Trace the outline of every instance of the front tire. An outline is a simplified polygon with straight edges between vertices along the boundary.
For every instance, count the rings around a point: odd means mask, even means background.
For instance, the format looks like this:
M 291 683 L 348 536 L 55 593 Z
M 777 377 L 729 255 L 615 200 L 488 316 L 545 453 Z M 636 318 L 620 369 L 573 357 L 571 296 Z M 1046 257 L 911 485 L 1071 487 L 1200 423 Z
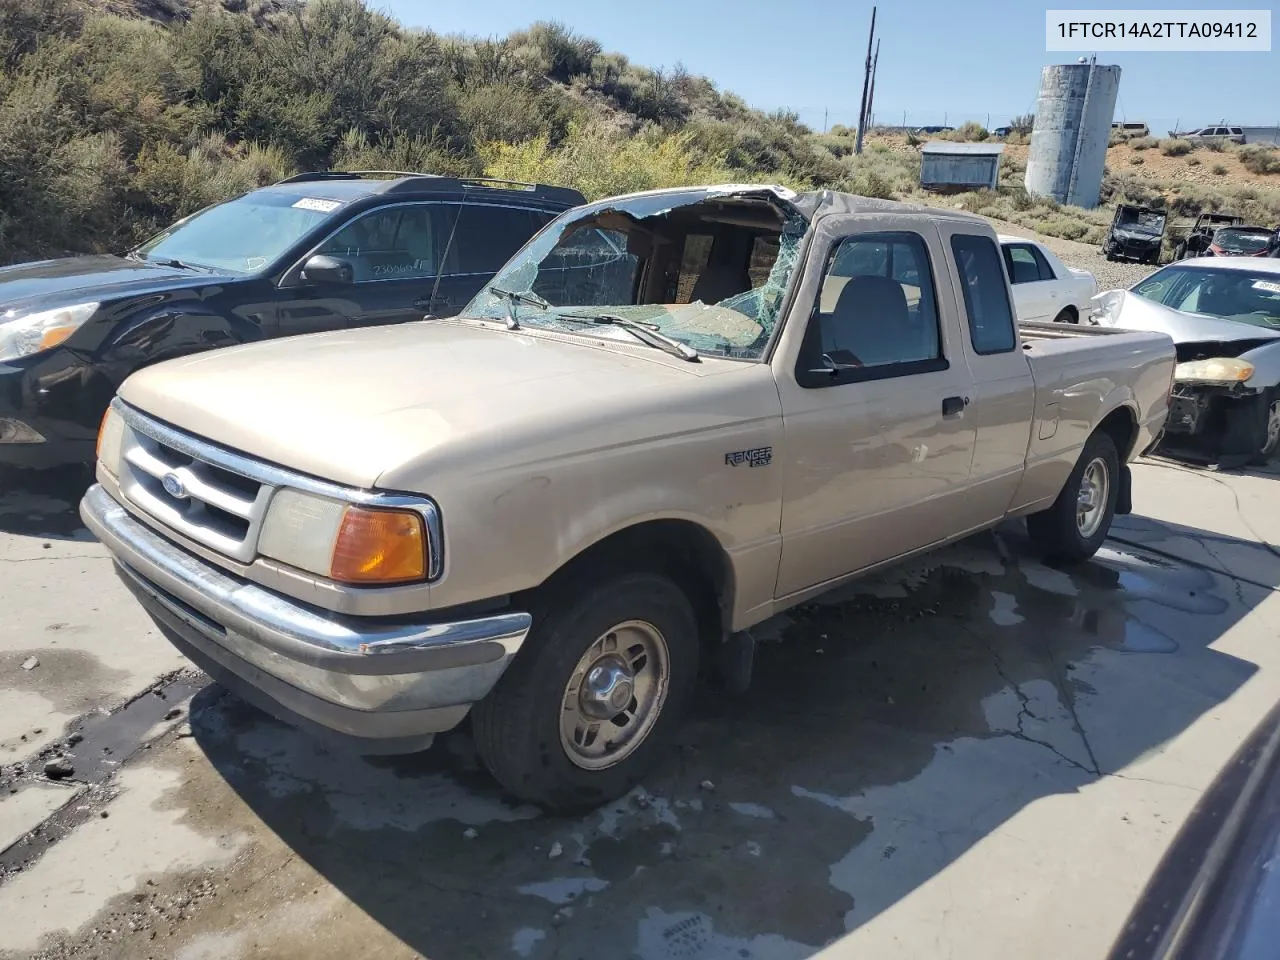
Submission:
M 558 812 L 591 808 L 620 796 L 634 787 L 668 746 L 691 698 L 698 670 L 699 646 L 698 622 L 688 598 L 670 579 L 657 573 L 635 572 L 600 578 L 586 589 L 552 593 L 521 650 L 493 690 L 471 713 L 477 753 L 497 781 L 515 796 Z
M 1027 517 L 1028 534 L 1048 559 L 1071 563 L 1083 562 L 1095 554 L 1107 536 L 1114 516 L 1120 477 L 1119 456 L 1113 438 L 1107 432 L 1095 432 L 1086 443 L 1077 462 L 1061 492 L 1051 507 Z
M 1252 465 L 1266 465 L 1280 446 L 1280 390 L 1272 388 L 1263 393 L 1260 399 L 1261 408 L 1259 412 L 1261 423 L 1259 449 L 1251 461 Z

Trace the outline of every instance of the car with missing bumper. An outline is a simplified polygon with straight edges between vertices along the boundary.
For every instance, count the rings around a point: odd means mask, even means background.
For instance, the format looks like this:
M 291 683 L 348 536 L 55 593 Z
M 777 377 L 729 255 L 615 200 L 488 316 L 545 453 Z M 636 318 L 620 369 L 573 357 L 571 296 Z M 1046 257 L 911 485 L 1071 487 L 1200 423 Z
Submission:
M 1280 260 L 1238 256 L 1177 260 L 1128 289 L 1099 294 L 1096 322 L 1113 328 L 1164 332 L 1174 339 L 1177 351 L 1170 415 L 1163 446 L 1168 450 L 1228 465 L 1266 462 L 1280 447 Z
M 961 213 L 825 192 L 799 194 L 774 186 L 731 185 L 658 191 L 596 202 L 563 215 L 526 245 L 456 318 L 237 347 L 144 369 L 126 380 L 102 427 L 96 483 L 82 501 L 81 516 L 114 556 L 120 575 L 172 642 L 213 677 L 278 717 L 367 753 L 416 751 L 469 716 L 477 750 L 490 772 L 515 796 L 557 809 L 594 805 L 629 790 L 669 745 L 704 665 L 735 689 L 746 689 L 756 624 L 864 572 L 1020 516 L 1043 551 L 1067 561 L 1090 557 L 1132 498 L 1128 462 L 1148 448 L 1165 419 L 1175 350 L 1168 336 L 1053 324 L 1017 324 L 997 237 L 985 220 Z
M 313 332 L 393 323 L 456 313 L 529 237 L 560 213 L 585 200 L 577 191 L 549 186 L 382 171 L 304 173 L 192 214 L 125 254 L 72 257 L 0 268 L 0 467 L 42 468 L 92 463 L 95 436 L 110 399 L 126 376 L 148 364 L 225 346 Z

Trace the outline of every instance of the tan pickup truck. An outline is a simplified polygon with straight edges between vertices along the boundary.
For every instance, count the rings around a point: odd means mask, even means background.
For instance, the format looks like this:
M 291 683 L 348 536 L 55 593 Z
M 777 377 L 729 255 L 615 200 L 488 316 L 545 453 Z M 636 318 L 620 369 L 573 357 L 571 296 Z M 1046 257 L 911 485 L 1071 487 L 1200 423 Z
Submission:
M 458 318 L 299 337 L 169 361 L 129 377 L 101 428 L 97 481 L 82 503 L 83 519 L 114 554 L 122 577 L 172 641 L 211 676 L 276 716 L 369 753 L 417 751 L 470 715 L 478 752 L 497 779 L 517 796 L 557 809 L 593 804 L 629 790 L 673 735 L 703 662 L 743 663 L 753 625 L 864 572 L 1020 515 L 1047 553 L 1078 562 L 1097 550 L 1115 513 L 1130 510 L 1129 461 L 1149 448 L 1166 416 L 1175 349 L 1166 335 L 1048 324 L 1016 326 L 997 236 L 983 220 L 957 213 L 826 192 L 798 194 L 776 187 L 730 186 L 654 192 L 602 201 L 565 213 L 527 244 Z

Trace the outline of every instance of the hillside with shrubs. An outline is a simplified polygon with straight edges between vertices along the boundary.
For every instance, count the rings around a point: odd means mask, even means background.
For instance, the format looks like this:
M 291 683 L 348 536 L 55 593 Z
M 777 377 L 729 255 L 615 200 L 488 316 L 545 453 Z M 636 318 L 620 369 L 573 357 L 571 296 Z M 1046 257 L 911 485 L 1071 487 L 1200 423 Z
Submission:
M 855 157 L 853 131 L 839 127 L 817 134 L 787 111 L 764 112 L 680 67 L 651 70 L 560 24 L 541 22 L 502 38 L 459 37 L 408 28 L 352 0 L 0 0 L 0 263 L 84 251 L 119 250 L 201 207 L 302 170 L 333 168 L 410 170 L 557 183 L 576 187 L 592 198 L 641 189 L 728 180 L 780 182 L 796 188 L 829 187 L 881 198 L 918 195 L 919 142 L 915 137 L 870 137 L 865 154 Z M 1091 239 L 1110 213 L 1063 208 L 1028 197 L 1021 185 L 1023 160 L 1009 147 L 999 190 L 932 199 L 1063 236 Z M 1184 208 L 1243 202 L 1280 221 L 1280 191 L 1263 184 L 1224 201 L 1217 186 L 1143 180 L 1141 165 L 1110 166 L 1108 198 L 1165 197 L 1167 187 L 1184 189 Z M 1261 171 L 1271 163 L 1275 151 L 1246 161 Z M 967 124 L 954 136 L 987 137 L 976 124 Z M 1279 179 L 1273 170 L 1255 176 L 1261 182 Z

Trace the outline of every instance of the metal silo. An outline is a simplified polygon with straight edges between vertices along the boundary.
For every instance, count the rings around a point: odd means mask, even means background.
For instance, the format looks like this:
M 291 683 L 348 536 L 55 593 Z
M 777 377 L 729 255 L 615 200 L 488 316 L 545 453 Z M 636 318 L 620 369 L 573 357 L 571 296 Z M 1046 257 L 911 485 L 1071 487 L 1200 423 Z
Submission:
M 1091 62 L 1045 66 L 1043 70 L 1025 176 L 1025 187 L 1032 195 L 1052 197 L 1062 203 L 1088 208 L 1097 206 L 1118 90 L 1120 66 L 1099 65 Z

